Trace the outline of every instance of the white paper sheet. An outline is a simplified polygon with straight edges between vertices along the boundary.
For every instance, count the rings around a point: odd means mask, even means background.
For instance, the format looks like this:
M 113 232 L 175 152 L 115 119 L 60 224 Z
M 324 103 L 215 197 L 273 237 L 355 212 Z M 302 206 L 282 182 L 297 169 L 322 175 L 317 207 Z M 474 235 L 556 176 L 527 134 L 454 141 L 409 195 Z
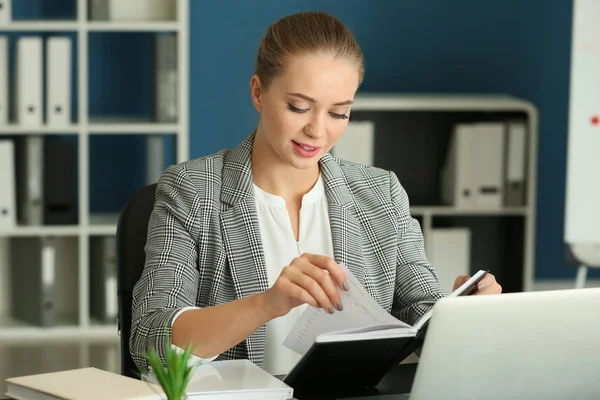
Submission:
M 315 341 L 318 335 L 329 332 L 351 329 L 377 324 L 393 324 L 399 327 L 411 328 L 410 326 L 400 321 L 388 313 L 374 300 L 345 266 L 341 264 L 342 268 L 346 273 L 350 290 L 344 291 L 338 288 L 343 306 L 343 311 L 337 311 L 333 314 L 329 314 L 321 308 L 308 307 L 300 317 L 282 344 L 291 350 L 304 355 Z

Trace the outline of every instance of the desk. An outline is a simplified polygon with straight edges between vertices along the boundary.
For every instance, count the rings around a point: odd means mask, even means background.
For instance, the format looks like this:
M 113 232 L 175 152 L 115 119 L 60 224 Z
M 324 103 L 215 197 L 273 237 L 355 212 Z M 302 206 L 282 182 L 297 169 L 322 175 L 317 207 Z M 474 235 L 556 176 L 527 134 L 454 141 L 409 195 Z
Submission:
M 299 400 L 311 399 L 318 400 L 408 400 L 418 363 L 408 363 L 406 364 L 400 364 L 390 370 L 375 388 L 371 389 L 352 390 L 347 392 L 339 393 L 324 393 L 320 389 L 317 393 L 309 392 L 301 392 L 294 389 L 294 399 Z
M 293 398 L 296 400 L 304 400 L 306 399 L 319 400 L 408 400 L 408 394 L 412 388 L 412 384 L 418 363 L 408 363 L 406 364 L 400 364 L 390 370 L 376 387 L 372 389 L 354 390 L 349 392 L 332 394 L 333 393 L 323 393 L 320 389 L 318 393 L 295 393 L 298 397 Z M 0 398 L 0 400 L 11 400 L 6 398 Z M 4 395 L 3 391 L 0 395 Z

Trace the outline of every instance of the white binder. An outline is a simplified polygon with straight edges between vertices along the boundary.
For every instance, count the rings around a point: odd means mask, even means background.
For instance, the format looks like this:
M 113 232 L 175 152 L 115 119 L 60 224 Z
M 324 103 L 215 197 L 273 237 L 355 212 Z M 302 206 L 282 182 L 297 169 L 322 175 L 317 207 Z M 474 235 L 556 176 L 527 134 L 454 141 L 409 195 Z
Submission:
M 427 239 L 427 255 L 431 264 L 436 271 L 438 275 L 442 289 L 449 294 L 452 291 L 455 279 L 460 275 L 470 275 L 470 269 L 471 233 L 468 228 L 433 228 Z
M 155 83 L 156 87 L 155 102 L 155 106 L 156 120 L 160 122 L 176 122 L 178 118 L 178 80 L 177 51 L 177 38 L 175 34 L 169 33 L 167 34 L 157 34 L 155 37 Z
M 353 162 L 358 164 L 372 166 L 374 165 L 374 144 L 375 126 L 373 121 L 354 121 L 348 123 L 346 130 L 334 146 L 331 152 L 335 156 L 347 161 Z
M 4 125 L 8 124 L 9 116 L 9 46 L 8 38 L 5 34 L 0 37 L 0 125 Z M 2 11 L 0 8 L 0 14 Z
M 0 140 L 0 231 L 6 231 L 10 230 L 16 226 L 16 195 L 15 172 L 14 144 L 12 140 Z
M 11 1 L 13 0 L 0 0 L 0 24 L 6 24 L 12 21 L 12 10 Z
M 72 48 L 72 40 L 67 37 L 49 37 L 46 42 L 46 81 L 47 85 L 46 96 L 46 123 L 51 126 L 66 126 L 70 124 L 71 116 L 71 80 L 72 72 L 71 68 Z
M 519 207 L 525 205 L 525 196 L 526 170 L 527 130 L 525 121 L 508 121 L 506 132 L 506 160 L 505 171 L 506 175 L 505 186 L 505 206 L 512 207 Z
M 90 0 L 90 15 L 92 20 L 130 21 L 172 21 L 176 19 L 176 0 Z
M 476 189 L 475 194 L 475 204 L 476 208 L 497 209 L 503 206 L 504 194 L 504 160 L 505 124 L 502 122 L 483 122 L 475 124 L 475 128 L 477 132 L 474 138 L 476 144 L 473 149 L 472 155 L 473 159 L 473 165 L 474 181 Z
M 38 126 L 42 125 L 42 95 L 43 67 L 42 62 L 43 58 L 41 37 L 33 36 L 20 37 L 17 41 L 16 73 L 17 79 L 15 108 L 16 106 L 16 119 L 19 124 L 23 126 Z
M 164 171 L 165 158 L 164 154 L 165 152 L 164 139 L 163 135 L 149 135 L 146 139 L 146 152 L 147 156 L 146 158 L 147 170 L 146 174 L 147 184 L 157 183 L 159 179 Z
M 475 166 L 473 157 L 472 155 L 476 145 L 476 137 L 477 133 L 474 127 L 469 124 L 458 124 L 454 126 L 445 163 L 441 172 L 441 198 L 443 204 L 453 206 L 457 208 L 471 208 L 475 206 L 476 189 L 474 171 Z

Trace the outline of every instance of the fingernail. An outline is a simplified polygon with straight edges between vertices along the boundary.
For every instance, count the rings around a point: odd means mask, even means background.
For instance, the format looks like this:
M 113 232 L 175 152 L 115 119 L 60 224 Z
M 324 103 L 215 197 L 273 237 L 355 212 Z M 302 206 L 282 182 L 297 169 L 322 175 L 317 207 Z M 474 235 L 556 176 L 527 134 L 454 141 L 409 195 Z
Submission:
M 478 287 L 478 290 L 483 290 L 485 288 L 485 284 L 481 283 L 479 283 L 477 287 Z
M 342 311 L 343 310 L 343 306 L 341 301 L 337 302 L 336 306 L 339 311 Z
M 331 305 L 329 305 L 328 310 L 330 314 L 333 314 L 335 311 L 334 307 Z
M 349 289 L 349 286 L 347 282 L 348 281 L 344 281 L 342 284 L 342 288 L 346 291 L 350 290 Z

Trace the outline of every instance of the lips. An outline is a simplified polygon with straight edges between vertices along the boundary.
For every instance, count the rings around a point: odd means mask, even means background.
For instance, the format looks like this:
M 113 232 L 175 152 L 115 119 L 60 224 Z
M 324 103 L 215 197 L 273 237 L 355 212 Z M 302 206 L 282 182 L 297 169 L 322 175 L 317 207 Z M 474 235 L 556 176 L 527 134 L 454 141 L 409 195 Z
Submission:
M 298 142 L 294 141 L 294 142 L 305 150 L 308 151 L 312 151 L 319 150 L 320 148 L 320 146 L 316 146 Z

